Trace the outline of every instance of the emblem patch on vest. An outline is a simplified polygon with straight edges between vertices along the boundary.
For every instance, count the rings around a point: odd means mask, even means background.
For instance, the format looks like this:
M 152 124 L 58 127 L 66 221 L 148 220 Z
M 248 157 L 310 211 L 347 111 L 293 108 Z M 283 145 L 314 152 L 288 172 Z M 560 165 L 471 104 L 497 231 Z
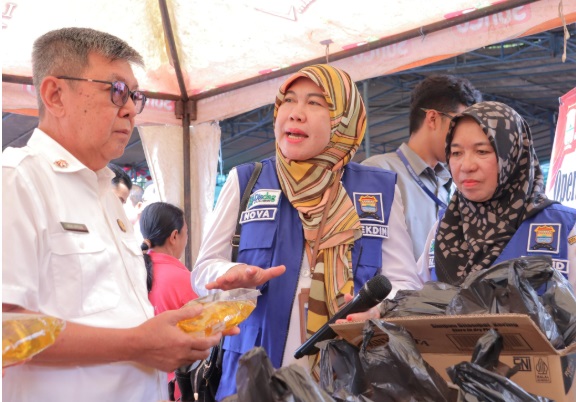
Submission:
M 278 205 L 280 198 L 281 190 L 269 189 L 260 189 L 251 194 L 248 202 L 247 209 L 250 209 L 259 206 L 269 206 Z
M 527 251 L 531 252 L 554 253 L 559 253 L 559 237 L 561 228 L 561 224 L 530 224 L 530 231 L 528 239 L 528 246 Z
M 242 212 L 240 220 L 240 224 L 242 224 L 254 221 L 275 220 L 275 216 L 277 212 L 277 208 L 259 208 L 261 209 L 250 210 Z
M 360 219 L 364 221 L 374 221 L 384 223 L 384 215 L 382 199 L 382 193 L 359 193 L 353 192 L 355 207 Z
M 575 236 L 569 237 L 568 240 L 569 245 L 572 245 L 576 243 L 576 234 Z

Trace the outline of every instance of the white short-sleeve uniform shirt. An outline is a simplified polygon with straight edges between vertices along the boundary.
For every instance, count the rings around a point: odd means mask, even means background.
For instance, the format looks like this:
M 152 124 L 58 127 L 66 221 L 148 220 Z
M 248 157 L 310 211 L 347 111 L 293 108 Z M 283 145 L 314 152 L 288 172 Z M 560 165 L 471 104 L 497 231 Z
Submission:
M 94 172 L 82 164 L 49 136 L 36 129 L 25 148 L 9 148 L 3 152 L 3 200 L 2 301 L 80 324 L 96 327 L 117 328 L 135 327 L 153 316 L 153 309 L 147 298 L 146 273 L 140 248 L 120 202 L 111 190 L 112 172 L 107 168 Z M 3 382 L 3 400 L 24 402 L 29 401 L 132 401 L 137 402 L 167 399 L 166 374 L 132 362 L 73 367 L 39 366 L 33 362 L 7 369 Z

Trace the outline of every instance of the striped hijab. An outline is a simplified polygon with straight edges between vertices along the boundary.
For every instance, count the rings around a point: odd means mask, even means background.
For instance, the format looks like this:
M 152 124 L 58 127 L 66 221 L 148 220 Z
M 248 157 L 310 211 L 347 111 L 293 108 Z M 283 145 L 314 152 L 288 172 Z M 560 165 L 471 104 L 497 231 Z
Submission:
M 274 113 L 274 119 L 283 102 L 286 92 L 294 81 L 301 77 L 309 78 L 320 87 L 329 106 L 331 125 L 331 139 L 323 152 L 313 158 L 303 161 L 288 161 L 276 145 L 276 164 L 280 184 L 284 194 L 297 211 L 302 222 L 306 244 L 306 251 L 313 271 L 308 308 L 307 330 L 309 335 L 315 333 L 344 303 L 344 294 L 353 292 L 352 264 L 351 249 L 355 240 L 361 237 L 361 228 L 358 215 L 340 180 L 345 165 L 352 159 L 364 136 L 366 121 L 366 113 L 359 91 L 346 72 L 328 65 L 314 65 L 302 69 L 283 83 L 276 98 Z M 313 252 L 317 237 L 319 238 L 318 253 L 316 259 Z M 321 232 L 318 232 L 326 210 L 325 223 Z
M 457 190 L 454 194 L 442 219 L 439 224 L 435 242 L 435 262 L 438 279 L 443 282 L 459 285 L 469 273 L 490 267 L 501 253 L 522 222 L 554 202 L 548 199 L 544 193 L 544 178 L 533 146 L 531 133 L 528 124 L 514 109 L 502 103 L 489 101 L 478 103 L 468 108 L 452 120 L 446 142 L 447 162 L 450 157 L 450 147 L 455 127 L 460 119 L 465 116 L 473 118 L 479 125 L 487 136 L 496 153 L 498 162 L 498 185 L 492 198 L 483 202 L 474 202 L 467 199 Z

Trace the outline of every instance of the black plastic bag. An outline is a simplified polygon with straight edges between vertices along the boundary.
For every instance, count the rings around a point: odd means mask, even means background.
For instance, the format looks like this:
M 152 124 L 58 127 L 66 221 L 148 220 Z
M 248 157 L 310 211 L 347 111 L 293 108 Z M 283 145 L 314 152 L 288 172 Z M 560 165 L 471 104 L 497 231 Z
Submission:
M 387 318 L 408 316 L 421 315 L 445 315 L 447 306 L 451 300 L 457 293 L 459 288 L 443 282 L 426 282 L 421 290 L 399 290 L 396 295 L 392 300 L 386 299 L 380 304 L 380 313 L 382 318 Z
M 237 395 L 226 398 L 226 402 L 235 401 L 266 402 L 330 402 L 334 400 L 324 391 L 318 385 L 307 372 L 299 366 L 293 365 L 275 371 L 263 347 L 256 347 L 242 355 L 239 360 L 239 364 L 236 376 Z
M 368 391 L 369 387 L 359 355 L 359 349 L 355 346 L 344 340 L 333 340 L 317 344 L 320 350 L 320 386 L 337 401 L 357 401 L 368 400 L 358 398 L 362 393 Z
M 503 376 L 509 378 L 518 371 L 519 367 L 511 368 L 499 361 L 499 357 L 504 345 L 503 338 L 496 330 L 490 329 L 477 341 L 471 358 L 471 362 L 480 366 L 485 369 Z
M 460 396 L 459 401 L 515 402 L 546 402 L 551 400 L 544 397 L 532 395 L 516 384 L 508 378 L 516 373 L 516 369 L 512 369 L 498 361 L 503 344 L 502 336 L 496 330 L 490 329 L 478 340 L 470 362 L 463 362 L 448 368 L 447 371 L 453 383 L 460 387 Z
M 537 292 L 545 308 L 549 312 L 557 326 L 564 340 L 565 345 L 568 346 L 576 341 L 576 296 L 575 291 L 569 281 L 557 270 L 553 268 L 551 256 L 532 256 L 520 258 L 515 263 L 522 268 L 522 276 L 526 278 Z
M 366 323 L 364 331 L 364 339 L 360 354 L 365 373 L 373 391 L 371 398 L 375 401 L 416 401 L 421 402 L 448 401 L 450 392 L 446 381 L 429 365 L 422 358 L 411 335 L 402 327 L 382 321 L 371 320 Z M 380 334 L 386 335 L 388 339 L 387 343 L 376 346 L 371 346 L 371 340 L 377 345 Z
M 270 384 L 271 377 L 274 372 L 274 368 L 267 355 L 264 349 L 256 347 L 250 350 L 240 357 L 236 377 L 237 393 L 240 400 L 259 402 L 272 401 L 272 390 Z M 252 399 L 252 393 L 256 390 L 256 398 Z
M 273 401 L 300 402 L 329 402 L 334 401 L 312 378 L 301 366 L 295 365 L 289 365 L 291 366 L 279 368 L 272 377 L 272 387 L 274 390 L 274 397 Z
M 529 315 L 555 348 L 560 349 L 565 347 L 563 338 L 552 316 L 542 303 L 528 277 L 535 277 L 534 273 L 547 271 L 546 262 L 540 257 L 523 257 L 502 262 L 488 269 L 471 273 L 462 284 L 458 294 L 451 300 L 446 310 L 446 315 L 516 313 Z M 551 271 L 547 278 L 551 278 Z
M 346 341 L 336 340 L 319 344 L 321 352 L 320 369 L 321 369 L 320 384 L 337 402 L 375 402 L 384 401 L 407 402 L 448 401 L 450 397 L 450 390 L 445 380 L 430 366 L 422 358 L 411 336 L 404 328 L 378 320 L 370 320 L 364 325 L 362 346 L 360 350 Z M 361 367 L 357 366 L 360 361 Z
M 568 346 L 576 341 L 576 296 L 573 288 L 566 278 L 557 270 L 553 270 L 553 274 L 546 283 L 546 290 L 541 297 L 544 305 L 553 318 L 564 340 L 565 345 Z

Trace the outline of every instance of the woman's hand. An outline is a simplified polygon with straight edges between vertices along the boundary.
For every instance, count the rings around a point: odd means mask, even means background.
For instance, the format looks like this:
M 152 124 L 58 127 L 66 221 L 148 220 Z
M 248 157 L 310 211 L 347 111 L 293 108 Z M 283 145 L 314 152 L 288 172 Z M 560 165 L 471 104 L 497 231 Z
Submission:
M 214 281 L 206 284 L 206 289 L 211 290 L 215 289 L 228 290 L 240 288 L 254 288 L 263 284 L 270 280 L 283 274 L 287 268 L 283 265 L 272 267 L 265 269 L 255 266 L 240 264 L 231 268 L 223 275 L 218 278 Z
M 368 310 L 364 312 L 349 314 L 346 319 L 342 319 L 336 320 L 335 324 L 340 324 L 348 322 L 357 321 L 364 321 L 375 318 L 377 319 L 380 318 L 379 305 L 378 303 L 377 305 Z M 346 303 L 350 302 L 353 298 L 353 296 L 348 294 L 344 295 Z

